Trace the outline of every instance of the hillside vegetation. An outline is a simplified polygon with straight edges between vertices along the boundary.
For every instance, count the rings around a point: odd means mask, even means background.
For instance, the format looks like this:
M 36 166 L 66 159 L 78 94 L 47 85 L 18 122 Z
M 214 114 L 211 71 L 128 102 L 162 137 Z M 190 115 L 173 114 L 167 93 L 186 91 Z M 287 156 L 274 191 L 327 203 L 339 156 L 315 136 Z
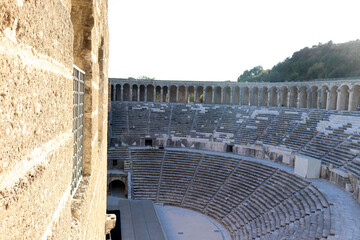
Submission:
M 291 58 L 287 58 L 273 67 L 273 69 L 265 70 L 260 66 L 256 66 L 250 70 L 246 70 L 238 78 L 238 82 L 272 82 L 295 81 L 306 81 L 314 79 L 329 78 L 340 78 L 360 76 L 360 40 L 356 40 L 340 44 L 333 44 L 332 41 L 325 44 L 319 44 L 310 48 L 306 47 L 294 53 Z

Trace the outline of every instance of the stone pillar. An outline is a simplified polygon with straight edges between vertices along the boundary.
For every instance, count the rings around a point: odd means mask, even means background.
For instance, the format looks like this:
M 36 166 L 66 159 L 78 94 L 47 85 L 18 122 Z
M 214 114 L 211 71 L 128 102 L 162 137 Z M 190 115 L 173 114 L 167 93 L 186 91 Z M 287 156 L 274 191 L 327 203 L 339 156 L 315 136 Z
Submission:
M 156 87 L 154 86 L 153 100 L 153 102 L 156 102 Z
M 253 99 L 254 98 L 253 93 L 253 87 L 251 88 L 249 88 L 249 97 L 248 95 L 249 99 L 248 104 L 250 106 L 254 104 Z
M 322 89 L 321 88 L 317 90 L 317 109 L 321 109 L 322 101 Z
M 347 110 L 349 111 L 356 110 L 356 108 L 354 109 L 352 109 L 353 102 L 354 98 L 353 100 L 354 91 L 351 89 L 347 90 L 349 91 L 349 97 L 348 108 Z
M 271 106 L 271 102 L 273 95 L 272 97 L 273 94 L 271 93 L 273 93 L 270 89 L 272 88 L 268 89 L 267 93 L 268 91 L 268 101 L 267 106 Z
M 300 108 L 301 98 L 303 96 L 300 96 L 301 91 L 299 90 L 297 90 L 297 108 Z
M 215 87 L 213 85 L 212 89 L 213 91 L 212 100 L 211 98 L 211 103 L 214 104 L 215 102 Z
M 133 86 L 131 85 L 129 89 L 130 89 L 129 96 L 129 101 L 132 101 L 132 96 Z
M 234 93 L 234 89 L 232 86 L 230 89 L 230 105 L 233 105 L 234 100 L 233 102 Z
M 223 88 L 221 88 L 221 93 L 220 104 L 223 104 L 225 95 L 225 87 Z
M 137 100 L 139 103 L 140 99 L 140 86 L 138 86 L 137 91 Z
M 326 110 L 329 110 L 330 108 L 331 93 L 331 91 L 330 90 L 326 90 L 327 95 Z
M 188 94 L 189 88 L 188 90 L 189 86 L 185 86 L 185 103 L 188 103 Z
M 341 105 L 341 101 L 343 100 L 341 97 L 341 88 L 338 88 L 337 91 L 337 97 L 336 110 L 339 110 Z
M 170 103 L 171 89 L 171 85 L 169 88 L 169 85 L 167 89 L 168 89 L 167 95 L 168 93 L 168 97 L 167 102 Z
M 160 102 L 163 102 L 163 86 L 161 86 L 160 93 Z
M 144 97 L 144 102 L 147 102 L 147 87 L 149 86 L 145 85 L 145 90 L 144 88 L 145 92 Z
M 120 101 L 123 101 L 124 91 L 123 90 L 123 86 L 122 84 L 120 90 L 121 96 L 120 97 Z
M 206 86 L 203 91 L 203 103 L 206 103 L 207 98 L 206 95 L 207 91 L 206 90 Z
M 308 109 L 311 108 L 312 99 L 311 88 L 307 90 L 307 107 Z
M 114 86 L 113 89 L 113 99 L 111 100 L 116 101 L 116 85 L 112 85 Z
M 291 99 L 291 91 L 292 90 L 288 89 L 287 102 L 287 107 L 289 108 L 291 105 L 290 101 Z
M 179 101 L 179 86 L 175 86 L 177 87 L 176 94 L 176 103 L 180 102 Z
M 198 87 L 196 86 L 194 86 L 194 102 L 196 105 L 197 101 L 197 93 Z
M 283 93 L 280 88 L 278 88 L 276 89 L 277 93 L 277 106 L 280 107 L 282 106 L 282 97 Z

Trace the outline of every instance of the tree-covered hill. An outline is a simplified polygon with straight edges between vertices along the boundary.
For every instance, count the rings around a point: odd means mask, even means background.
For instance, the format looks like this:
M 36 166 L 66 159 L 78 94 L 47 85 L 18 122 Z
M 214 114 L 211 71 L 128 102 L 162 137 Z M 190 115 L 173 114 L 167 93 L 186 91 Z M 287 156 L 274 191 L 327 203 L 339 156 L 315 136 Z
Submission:
M 265 70 L 260 66 L 255 66 L 253 69 L 244 71 L 243 74 L 238 77 L 238 82 L 272 82 L 295 81 L 306 81 L 314 79 L 329 78 L 340 78 L 360 76 L 360 40 L 356 40 L 340 44 L 333 44 L 332 41 L 325 44 L 319 44 L 310 48 L 307 47 L 296 52 L 292 56 L 279 63 L 269 70 Z

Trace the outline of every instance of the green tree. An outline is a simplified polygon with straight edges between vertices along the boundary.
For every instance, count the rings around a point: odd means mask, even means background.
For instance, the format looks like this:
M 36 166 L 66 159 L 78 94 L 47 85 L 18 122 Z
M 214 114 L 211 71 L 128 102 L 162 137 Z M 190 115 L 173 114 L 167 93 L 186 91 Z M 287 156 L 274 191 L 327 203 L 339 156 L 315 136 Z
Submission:
M 141 80 L 155 80 L 155 77 L 151 78 L 147 76 L 143 75 L 141 76 L 139 76 L 138 79 Z

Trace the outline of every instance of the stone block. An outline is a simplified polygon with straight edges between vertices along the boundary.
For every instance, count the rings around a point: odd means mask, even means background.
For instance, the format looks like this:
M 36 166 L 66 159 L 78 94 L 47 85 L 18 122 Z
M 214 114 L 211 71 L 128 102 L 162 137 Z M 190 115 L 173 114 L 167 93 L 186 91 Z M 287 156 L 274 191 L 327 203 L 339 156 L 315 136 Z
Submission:
M 297 155 L 295 159 L 295 164 L 294 173 L 299 175 L 305 178 L 320 178 L 321 162 L 320 160 L 305 156 L 301 155 Z

